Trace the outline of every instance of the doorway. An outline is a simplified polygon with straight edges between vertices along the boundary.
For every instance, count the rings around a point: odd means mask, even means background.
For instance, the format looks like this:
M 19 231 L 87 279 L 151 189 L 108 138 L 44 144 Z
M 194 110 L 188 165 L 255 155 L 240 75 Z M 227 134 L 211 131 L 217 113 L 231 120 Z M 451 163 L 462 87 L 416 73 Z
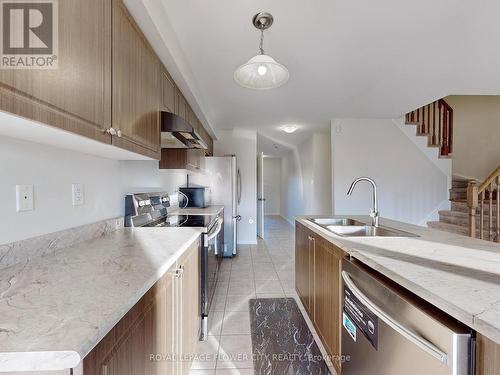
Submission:
M 264 183 L 264 156 L 263 152 L 259 152 L 257 156 L 257 236 L 263 239 L 265 238 L 264 224 L 265 222 L 264 218 L 265 208 Z
M 266 233 L 269 232 L 269 227 L 273 220 L 279 218 L 281 214 L 281 158 L 272 156 L 259 154 L 257 163 L 258 189 L 258 235 L 261 239 L 267 237 Z

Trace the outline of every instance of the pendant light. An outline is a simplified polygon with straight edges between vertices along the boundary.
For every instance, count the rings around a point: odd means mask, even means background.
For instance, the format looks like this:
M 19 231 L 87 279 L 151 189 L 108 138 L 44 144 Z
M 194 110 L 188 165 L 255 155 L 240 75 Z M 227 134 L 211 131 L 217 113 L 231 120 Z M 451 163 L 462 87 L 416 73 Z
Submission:
M 273 23 L 273 17 L 270 13 L 264 12 L 260 12 L 254 16 L 252 20 L 253 24 L 261 33 L 260 40 L 260 54 L 253 57 L 247 62 L 239 67 L 234 74 L 234 80 L 240 85 L 246 88 L 262 90 L 276 88 L 286 83 L 289 78 L 289 73 L 286 67 L 278 63 L 270 56 L 265 54 L 263 47 L 264 35 L 264 30 L 270 28 Z

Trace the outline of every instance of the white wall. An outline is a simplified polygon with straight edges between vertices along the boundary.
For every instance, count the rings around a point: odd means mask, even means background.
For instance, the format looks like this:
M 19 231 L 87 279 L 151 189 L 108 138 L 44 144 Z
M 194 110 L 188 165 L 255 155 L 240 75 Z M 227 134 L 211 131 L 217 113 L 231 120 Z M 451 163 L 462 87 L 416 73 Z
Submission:
M 266 200 L 264 206 L 264 213 L 267 215 L 280 215 L 281 193 L 281 158 L 269 157 L 264 158 L 263 168 L 264 196 Z
M 400 131 L 391 119 L 341 119 L 332 121 L 333 201 L 335 214 L 368 214 L 371 206 L 371 187 L 365 183 L 359 183 L 351 197 L 346 196 L 349 185 L 356 177 L 365 176 L 373 178 L 378 186 L 380 215 L 384 217 L 416 224 L 423 224 L 435 215 L 436 211 L 448 200 L 447 179 L 444 173 L 435 165 Z
M 21 140 L 0 136 L 0 206 L 2 210 L 0 217 L 0 244 L 6 243 L 119 216 L 124 215 L 124 194 L 143 188 L 156 188 L 170 192 L 174 192 L 178 186 L 185 181 L 185 171 L 159 171 L 157 161 L 117 161 Z M 34 184 L 34 211 L 16 213 L 15 184 Z M 72 193 L 71 186 L 74 182 L 84 184 L 85 205 L 72 207 Z
M 453 109 L 454 115 L 453 144 L 452 163 L 453 175 L 483 180 L 500 165 L 500 96 L 451 96 L 444 98 Z
M 293 222 L 295 216 L 307 214 L 327 215 L 331 213 L 331 154 L 330 135 L 322 133 L 316 133 L 307 140 L 299 145 L 296 149 L 291 151 L 282 159 L 281 182 L 281 215 L 289 221 Z
M 218 139 L 214 142 L 214 154 L 217 156 L 223 156 L 229 154 L 236 154 L 238 166 L 241 172 L 242 184 L 242 196 L 238 211 L 242 218 L 238 225 L 238 243 L 243 244 L 255 244 L 257 240 L 256 228 L 257 206 L 257 176 L 256 171 L 257 139 L 257 135 L 255 131 L 239 129 L 220 131 L 217 134 Z

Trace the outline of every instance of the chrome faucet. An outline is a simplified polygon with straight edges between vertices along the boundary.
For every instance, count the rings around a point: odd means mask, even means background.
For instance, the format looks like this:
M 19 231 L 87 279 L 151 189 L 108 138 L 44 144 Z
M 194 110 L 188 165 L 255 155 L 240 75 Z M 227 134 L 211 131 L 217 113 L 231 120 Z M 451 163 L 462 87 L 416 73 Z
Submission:
M 370 216 L 372 219 L 372 226 L 378 227 L 379 225 L 379 216 L 377 198 L 377 187 L 375 181 L 370 178 L 366 177 L 359 177 L 352 182 L 347 193 L 348 196 L 352 196 L 351 195 L 357 183 L 361 181 L 365 181 L 370 182 L 373 188 L 373 205 L 370 212 Z

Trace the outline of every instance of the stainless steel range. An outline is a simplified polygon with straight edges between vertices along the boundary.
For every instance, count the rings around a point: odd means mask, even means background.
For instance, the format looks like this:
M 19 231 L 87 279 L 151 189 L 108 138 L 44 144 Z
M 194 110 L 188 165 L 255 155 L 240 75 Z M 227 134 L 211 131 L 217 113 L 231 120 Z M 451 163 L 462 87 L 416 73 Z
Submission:
M 208 332 L 208 322 L 210 307 L 213 300 L 220 264 L 223 258 L 224 238 L 224 214 L 218 215 L 169 214 L 170 201 L 168 193 L 160 193 L 139 193 L 127 195 L 125 201 L 125 226 L 132 227 L 196 227 L 203 228 L 202 240 L 200 250 L 201 268 L 201 302 L 201 340 L 206 340 Z

